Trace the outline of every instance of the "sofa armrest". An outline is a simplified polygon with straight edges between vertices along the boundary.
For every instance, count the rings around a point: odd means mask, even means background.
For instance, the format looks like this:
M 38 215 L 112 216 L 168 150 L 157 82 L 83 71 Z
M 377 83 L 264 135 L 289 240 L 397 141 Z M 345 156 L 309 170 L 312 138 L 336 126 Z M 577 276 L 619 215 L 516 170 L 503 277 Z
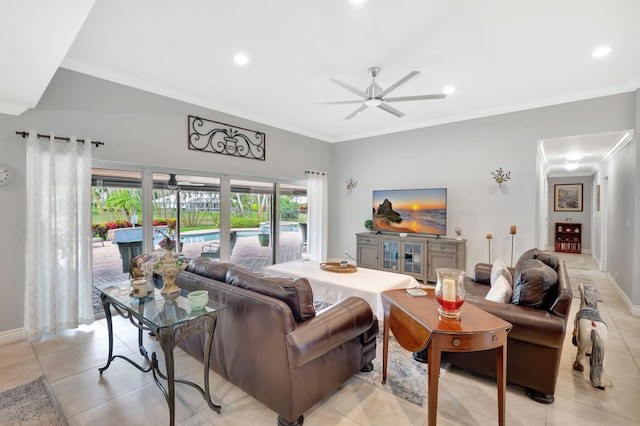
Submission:
M 490 280 L 492 267 L 492 264 L 484 263 L 479 263 L 475 265 L 474 272 L 473 281 L 483 284 L 490 284 Z
M 300 324 L 290 333 L 286 337 L 290 367 L 297 367 L 320 356 L 343 343 L 359 336 L 370 328 L 375 318 L 368 303 L 359 297 L 349 297 L 337 303 L 322 311 L 322 313 Z
M 544 310 L 520 306 L 507 303 L 500 303 L 488 300 L 474 300 L 472 303 L 483 310 L 500 318 L 512 324 L 513 327 L 509 334 L 509 339 L 524 341 L 542 346 L 554 348 L 561 348 L 564 340 L 566 325 L 566 318 L 562 318 L 552 314 Z
M 476 264 L 474 268 L 474 272 L 473 281 L 478 283 L 490 285 L 491 283 L 491 274 L 493 266 L 492 264 L 485 263 L 481 263 Z M 515 268 L 508 266 L 507 269 L 512 276 L 515 276 Z

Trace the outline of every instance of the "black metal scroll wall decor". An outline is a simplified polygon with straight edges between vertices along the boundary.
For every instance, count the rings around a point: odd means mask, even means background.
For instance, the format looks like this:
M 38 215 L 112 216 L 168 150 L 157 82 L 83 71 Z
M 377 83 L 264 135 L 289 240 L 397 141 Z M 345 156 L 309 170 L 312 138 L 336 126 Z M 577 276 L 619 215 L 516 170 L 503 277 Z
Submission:
M 260 160 L 265 161 L 265 149 L 266 137 L 264 133 L 237 127 L 189 115 L 188 120 L 189 133 L 188 138 L 188 149 L 193 150 L 202 151 L 233 156 Z

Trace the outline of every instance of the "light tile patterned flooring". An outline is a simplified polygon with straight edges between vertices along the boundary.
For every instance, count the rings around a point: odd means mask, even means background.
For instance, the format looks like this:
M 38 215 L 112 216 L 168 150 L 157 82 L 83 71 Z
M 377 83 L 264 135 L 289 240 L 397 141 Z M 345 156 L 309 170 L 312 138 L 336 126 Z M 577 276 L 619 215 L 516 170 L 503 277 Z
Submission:
M 36 378 L 45 374 L 70 425 L 150 425 L 167 424 L 168 409 L 150 374 L 142 374 L 122 360 L 116 360 L 101 377 L 96 369 L 104 364 L 108 342 L 105 321 L 101 320 L 38 343 L 19 342 L 0 347 L 0 391 Z M 562 255 L 568 262 L 570 275 L 578 280 L 591 279 L 599 288 L 601 300 L 600 311 L 609 328 L 605 362 L 607 389 L 603 391 L 592 388 L 588 381 L 588 373 L 576 373 L 571 368 L 576 349 L 571 343 L 571 324 L 565 341 L 554 404 L 544 405 L 532 401 L 525 396 L 522 388 L 509 385 L 507 393 L 507 425 L 640 425 L 640 317 L 631 316 L 616 291 L 587 255 Z M 305 425 L 316 426 L 331 424 L 341 426 L 370 425 L 426 425 L 426 409 L 407 402 L 355 378 L 351 378 L 332 394 L 305 413 Z M 196 391 L 177 384 L 177 425 L 276 425 L 276 414 L 211 371 L 213 400 L 223 405 L 220 416 L 209 409 Z M 447 372 L 440 379 L 438 425 L 491 425 L 497 422 L 495 384 L 490 380 L 462 372 Z M 115 348 L 117 352 L 137 358 L 137 334 L 126 320 L 115 319 Z M 202 365 L 176 348 L 177 371 L 187 378 L 201 382 Z M 577 311 L 579 300 L 576 296 L 572 308 L 571 319 Z M 157 342 L 146 340 L 147 348 L 158 349 Z

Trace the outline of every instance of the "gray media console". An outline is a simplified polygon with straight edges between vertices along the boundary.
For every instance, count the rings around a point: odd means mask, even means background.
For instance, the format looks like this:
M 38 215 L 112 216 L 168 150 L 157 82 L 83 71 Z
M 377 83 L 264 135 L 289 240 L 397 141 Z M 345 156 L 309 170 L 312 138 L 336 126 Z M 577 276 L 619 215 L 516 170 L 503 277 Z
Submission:
M 424 283 L 437 281 L 436 268 L 455 268 L 464 270 L 466 263 L 466 240 L 417 236 L 400 237 L 396 234 L 377 234 L 372 232 L 356 233 L 357 241 L 357 267 L 362 267 L 411 275 Z

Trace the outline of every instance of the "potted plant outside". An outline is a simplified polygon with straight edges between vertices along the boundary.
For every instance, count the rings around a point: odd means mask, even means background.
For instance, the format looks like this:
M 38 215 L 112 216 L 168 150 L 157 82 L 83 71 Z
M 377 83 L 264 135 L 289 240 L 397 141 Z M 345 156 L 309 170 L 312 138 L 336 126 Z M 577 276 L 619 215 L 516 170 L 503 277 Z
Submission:
M 267 233 L 259 233 L 258 236 L 259 243 L 262 247 L 266 247 L 269 245 L 270 239 L 270 235 Z

